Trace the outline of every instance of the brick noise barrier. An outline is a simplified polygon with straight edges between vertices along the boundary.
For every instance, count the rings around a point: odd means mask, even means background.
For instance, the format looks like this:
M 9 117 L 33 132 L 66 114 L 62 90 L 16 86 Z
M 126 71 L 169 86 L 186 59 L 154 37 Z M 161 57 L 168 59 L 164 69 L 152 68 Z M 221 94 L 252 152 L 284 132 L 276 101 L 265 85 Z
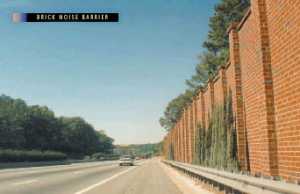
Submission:
M 234 23 L 228 28 L 230 56 L 227 63 L 220 67 L 214 78 L 209 80 L 204 88 L 194 97 L 193 102 L 185 108 L 181 117 L 164 139 L 164 154 L 167 158 L 167 154 L 172 149 L 174 160 L 186 163 L 192 163 L 194 156 L 196 127 L 198 123 L 207 128 L 213 110 L 218 105 L 224 104 L 227 97 L 231 94 L 233 110 L 237 135 L 237 149 L 238 161 L 242 171 L 248 171 L 252 174 L 273 177 L 278 177 L 290 181 L 300 181 L 300 2 L 296 0 L 251 0 L 251 6 L 240 23 Z

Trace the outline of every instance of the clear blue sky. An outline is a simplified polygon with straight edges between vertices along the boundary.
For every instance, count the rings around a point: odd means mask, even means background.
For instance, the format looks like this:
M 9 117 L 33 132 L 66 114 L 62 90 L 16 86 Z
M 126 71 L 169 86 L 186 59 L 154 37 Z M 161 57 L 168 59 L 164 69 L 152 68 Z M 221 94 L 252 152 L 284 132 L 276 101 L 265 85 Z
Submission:
M 0 93 L 23 99 L 29 104 L 46 105 L 54 111 L 57 116 L 81 116 L 98 129 L 104 129 L 108 135 L 112 136 L 118 144 L 159 142 L 165 134 L 158 121 L 169 101 L 183 91 L 186 87 L 184 81 L 192 75 L 198 56 L 201 52 L 201 46 L 207 35 L 209 18 L 213 13 L 213 7 L 219 0 L 109 0 L 0 0 Z M 120 12 L 120 23 L 44 23 L 36 24 L 30 23 L 12 24 L 10 17 L 11 12 Z

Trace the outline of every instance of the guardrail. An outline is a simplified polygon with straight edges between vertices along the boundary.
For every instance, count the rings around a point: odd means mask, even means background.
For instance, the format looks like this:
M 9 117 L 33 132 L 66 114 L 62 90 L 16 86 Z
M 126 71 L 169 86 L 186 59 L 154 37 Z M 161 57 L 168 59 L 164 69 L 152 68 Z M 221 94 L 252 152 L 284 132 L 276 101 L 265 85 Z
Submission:
M 205 167 L 178 162 L 172 161 L 168 161 L 164 160 L 163 162 L 177 169 L 182 171 L 187 174 L 201 181 L 207 182 L 211 184 L 215 187 L 219 188 L 227 193 L 236 193 L 271 194 L 300 194 L 300 186 L 296 184 L 289 183 L 281 181 L 269 180 L 264 178 L 260 178 L 239 174 L 223 171 Z

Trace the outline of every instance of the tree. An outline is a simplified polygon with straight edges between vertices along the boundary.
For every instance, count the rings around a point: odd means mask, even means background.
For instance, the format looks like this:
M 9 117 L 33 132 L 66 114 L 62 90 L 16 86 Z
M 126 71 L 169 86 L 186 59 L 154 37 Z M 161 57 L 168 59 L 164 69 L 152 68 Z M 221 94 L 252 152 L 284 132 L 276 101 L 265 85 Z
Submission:
M 195 74 L 188 80 L 185 81 L 190 88 L 194 89 L 204 85 L 209 76 L 213 76 L 219 66 L 225 64 L 228 58 L 228 52 L 229 43 L 228 39 L 227 30 L 229 26 L 232 22 L 236 22 L 241 20 L 250 5 L 250 0 L 223 0 L 215 6 L 215 10 L 214 15 L 210 18 L 209 25 L 210 31 L 209 29 L 207 40 L 203 44 L 205 51 L 199 57 L 200 61 L 198 65 L 197 63 Z
M 86 155 L 90 155 L 97 152 L 111 153 L 113 149 L 113 139 L 109 137 L 102 132 L 97 132 L 92 125 L 88 123 L 83 119 L 79 117 L 71 117 L 73 118 L 63 117 L 57 118 L 52 110 L 45 106 L 40 106 L 36 105 L 32 106 L 28 106 L 22 99 L 14 99 L 8 96 L 2 95 L 0 98 L 0 149 L 39 150 L 43 151 L 50 150 L 58 151 L 70 154 Z
M 181 94 L 170 102 L 169 103 L 166 108 L 164 114 L 164 116 L 160 118 L 160 123 L 167 131 L 171 129 L 174 125 L 182 113 L 183 109 L 186 105 L 192 101 L 192 96 L 193 98 L 194 92 L 191 90 L 186 90 L 185 93 Z
M 27 107 L 26 103 L 22 100 L 18 99 L 14 100 L 8 96 L 2 95 L 0 97 L 0 147 L 7 148 L 22 148 L 25 142 L 24 135 L 24 130 L 22 124 L 24 119 L 27 112 Z
M 191 95 L 186 94 L 177 96 L 177 97 L 170 101 L 164 112 L 164 116 L 160 118 L 160 123 L 166 130 L 170 130 L 174 125 L 181 114 L 182 110 L 190 100 L 191 96 L 198 91 L 201 87 L 205 86 L 208 79 L 214 75 L 219 66 L 225 64 L 228 59 L 228 40 L 227 29 L 232 22 L 236 21 L 240 21 L 244 15 L 250 4 L 250 0 L 220 0 L 220 3 L 217 4 L 214 9 L 214 15 L 210 18 L 209 23 L 209 30 L 207 40 L 203 42 L 204 51 L 199 58 L 199 63 L 196 65 L 195 72 L 187 81 L 186 79 L 186 84 L 188 87 L 187 91 L 190 91 Z
M 28 107 L 28 110 L 25 119 L 24 118 L 23 123 L 25 142 L 25 149 L 35 149 L 37 148 L 41 150 L 55 150 L 59 148 L 55 144 L 60 140 L 62 135 L 53 111 L 49 110 L 48 107 L 41 107 L 36 105 L 34 106 Z
M 99 141 L 98 144 L 97 148 L 97 152 L 105 153 L 106 154 L 110 154 L 112 153 L 114 148 L 113 143 L 114 140 L 110 137 L 106 135 L 104 131 L 96 131 L 96 134 Z
M 147 158 L 152 156 L 159 155 L 162 149 L 162 142 L 158 143 L 150 144 L 152 143 L 146 144 L 136 144 L 126 145 L 120 146 L 122 145 L 117 145 L 114 151 L 116 154 L 121 155 L 133 155 L 139 157 Z
M 94 153 L 97 151 L 97 147 L 98 139 L 96 132 L 92 126 L 79 117 L 74 117 L 70 118 L 64 117 L 60 117 L 60 121 L 63 126 L 62 132 L 64 138 L 63 145 L 65 152 L 69 153 L 73 153 L 87 155 Z

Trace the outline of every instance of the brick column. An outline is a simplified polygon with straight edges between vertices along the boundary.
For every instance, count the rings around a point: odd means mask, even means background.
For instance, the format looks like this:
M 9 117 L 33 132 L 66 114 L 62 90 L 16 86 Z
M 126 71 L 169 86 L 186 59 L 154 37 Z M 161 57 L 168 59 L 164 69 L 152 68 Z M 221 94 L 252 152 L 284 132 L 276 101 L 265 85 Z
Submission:
M 190 126 L 190 161 L 188 162 L 192 163 L 193 162 L 194 150 L 194 144 L 195 140 L 194 133 L 194 103 L 192 100 L 192 104 L 191 102 L 189 109 L 190 115 L 189 114 Z
M 176 149 L 175 136 L 175 126 L 172 130 L 172 142 L 174 157 L 174 161 L 176 157 Z
M 181 129 L 180 126 L 180 118 L 177 123 L 177 132 L 178 146 L 178 161 L 181 161 L 181 149 L 180 134 L 181 130 L 179 129 Z
M 277 148 L 277 144 L 275 124 L 274 96 L 273 89 L 273 81 L 271 65 L 271 59 L 270 48 L 269 33 L 267 17 L 266 0 L 251 0 L 253 14 L 256 19 L 259 26 L 259 31 L 260 37 L 258 38 L 258 42 L 261 48 L 261 61 L 263 66 L 263 70 L 262 75 L 263 73 L 264 94 L 263 99 L 264 97 L 265 108 L 266 114 L 264 120 L 264 124 L 261 128 L 266 132 L 265 136 L 267 140 L 265 145 L 266 149 L 265 157 L 262 166 L 264 174 L 272 176 L 278 176 L 278 167 Z
M 181 122 L 180 121 L 180 116 L 177 122 L 178 134 L 177 136 L 178 140 L 178 161 L 181 161 L 181 136 L 180 138 L 181 134 L 181 130 L 180 126 Z
M 183 121 L 183 138 L 182 136 L 183 142 L 183 162 L 186 162 L 186 123 L 185 114 L 185 110 L 183 113 L 183 119 L 182 117 Z
M 188 163 L 191 163 L 192 159 L 192 143 L 193 145 L 192 139 L 193 141 L 192 137 L 193 133 L 192 135 L 192 111 L 191 113 L 192 109 L 192 104 L 189 104 L 188 109 L 188 152 L 189 154 Z
M 177 158 L 177 150 L 176 135 L 176 126 L 174 126 L 173 133 L 173 138 L 174 152 L 174 160 L 178 159 Z
M 185 113 L 185 125 L 186 123 L 185 127 L 186 135 L 185 137 L 186 141 L 186 150 L 185 148 L 186 156 L 186 161 L 184 162 L 188 163 L 189 161 L 189 156 L 190 158 L 189 151 L 189 120 L 188 115 L 189 111 L 187 106 L 186 108 Z
M 186 109 L 184 109 L 183 112 L 183 153 L 184 157 L 183 161 L 186 162 L 187 160 L 187 148 L 186 133 Z
M 186 149 L 187 153 L 187 161 L 185 162 L 189 163 L 190 161 L 190 106 L 188 105 L 186 109 L 186 139 L 187 145 Z
M 178 134 L 178 122 L 177 120 L 175 128 L 175 132 L 176 136 L 175 134 L 176 142 L 176 153 L 177 157 L 176 155 L 176 161 L 180 160 L 179 159 L 179 149 Z
M 211 79 L 210 78 L 208 85 L 209 88 L 210 86 L 210 97 L 211 105 L 210 103 L 211 109 L 211 115 L 214 110 L 215 103 L 214 96 L 214 81 Z
M 173 134 L 174 131 L 172 127 L 172 130 L 170 132 L 170 144 L 171 146 L 170 147 L 172 151 L 173 157 L 174 160 L 174 154 L 175 156 L 174 151 L 173 140 L 173 136 L 174 132 Z
M 199 120 L 198 115 L 198 105 L 199 97 L 198 94 L 195 98 L 194 96 L 193 103 L 194 120 L 193 124 L 194 122 L 195 131 L 196 131 Z
M 169 135 L 167 134 L 164 139 L 164 158 L 167 159 L 168 159 L 168 152 L 169 146 L 168 145 L 169 141 L 168 143 Z
M 181 118 L 181 148 L 182 158 L 182 162 L 184 162 L 185 158 L 185 137 L 184 122 L 184 113 L 182 113 Z
M 239 38 L 237 28 L 237 23 L 233 23 L 228 29 L 230 46 L 230 63 L 234 66 L 235 76 L 235 90 L 236 92 L 232 94 L 232 99 L 233 109 L 235 113 L 237 135 L 238 157 L 240 164 L 242 170 L 249 170 L 249 167 L 247 163 L 246 137 L 246 133 L 244 123 L 244 115 L 243 104 L 242 87 L 241 72 L 240 55 L 239 51 L 240 47 L 239 42 Z
M 202 128 L 206 128 L 207 127 L 206 124 L 205 112 L 206 108 L 205 110 L 205 105 L 204 92 L 202 88 L 200 91 L 200 104 L 202 113 L 201 118 L 202 116 L 202 124 L 201 122 Z
M 177 156 L 176 161 L 179 161 L 179 153 L 180 155 L 179 148 L 179 144 L 180 146 L 178 137 L 179 135 L 178 124 L 178 120 L 176 123 L 176 148 Z
M 183 120 L 184 121 L 183 117 L 183 113 L 182 113 L 180 121 L 181 124 L 180 125 L 181 134 L 180 138 L 181 144 L 181 162 L 184 162 L 185 155 L 184 154 L 184 124 Z
M 227 82 L 225 68 L 226 67 L 222 66 L 221 67 L 219 72 L 220 78 L 222 81 L 222 90 L 223 100 L 222 104 L 225 105 L 226 100 L 227 96 Z
M 192 112 L 193 116 L 193 146 L 192 144 L 193 148 L 192 153 L 193 153 L 192 158 L 192 162 L 194 161 L 196 149 L 197 131 L 197 122 L 198 124 L 197 117 L 197 104 L 198 96 L 196 96 L 193 100 L 193 114 Z

